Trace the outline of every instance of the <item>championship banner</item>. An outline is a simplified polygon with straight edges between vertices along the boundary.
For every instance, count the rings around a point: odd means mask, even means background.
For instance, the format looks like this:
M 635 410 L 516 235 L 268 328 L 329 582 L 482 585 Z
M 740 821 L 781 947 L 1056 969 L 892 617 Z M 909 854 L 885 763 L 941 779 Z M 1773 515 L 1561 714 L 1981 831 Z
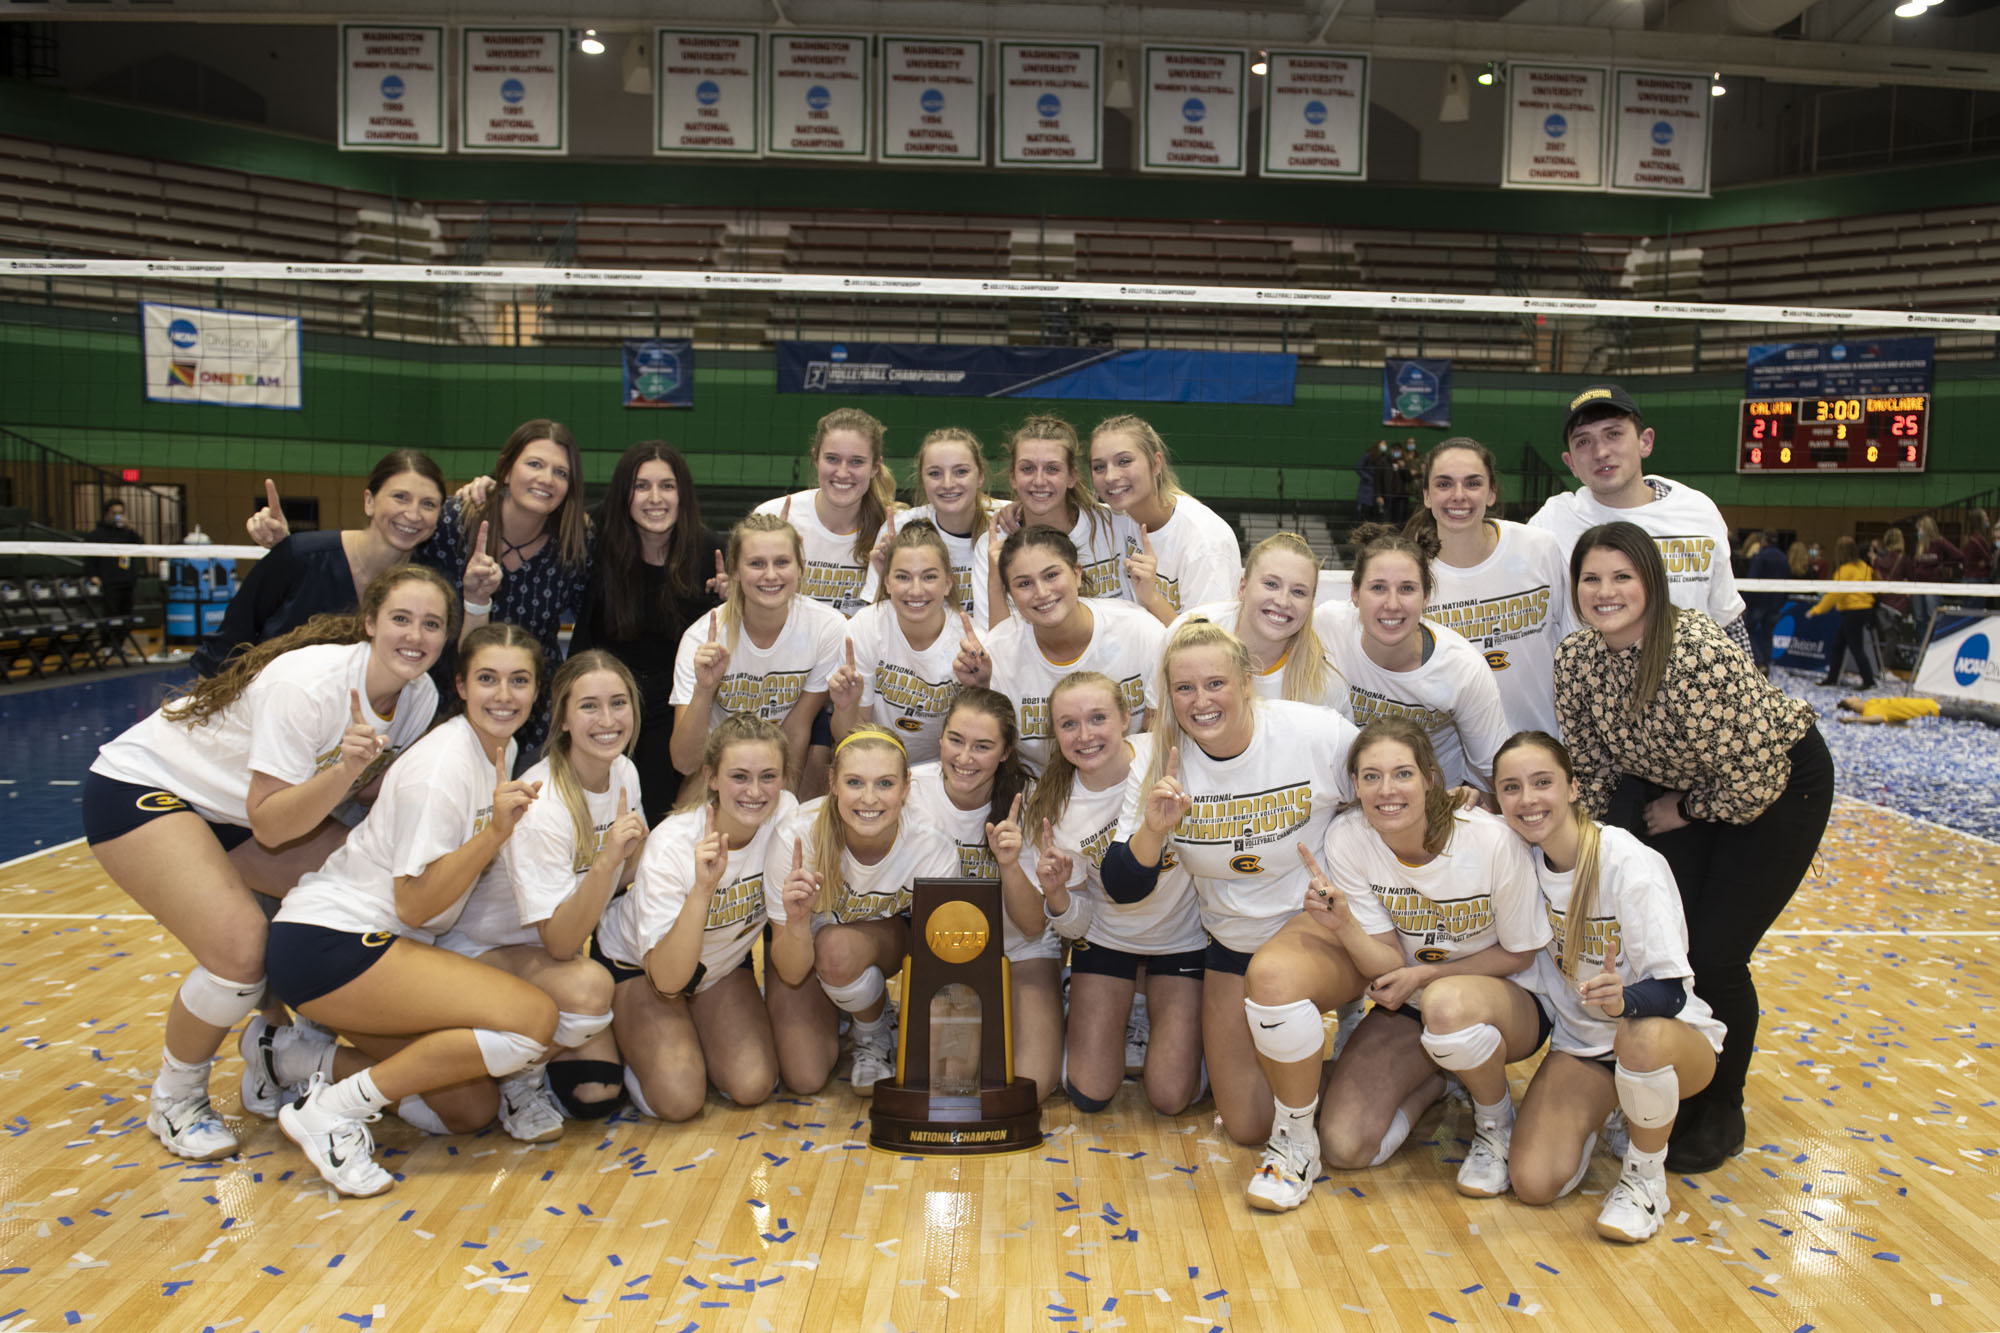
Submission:
M 340 150 L 446 152 L 443 79 L 444 31 L 441 27 L 391 27 L 375 25 L 341 24 L 342 63 L 339 93 Z
M 1747 348 L 1746 395 L 1753 398 L 1786 397 L 1838 397 L 1856 395 L 1928 394 L 1931 390 L 1936 346 L 1932 337 L 1868 338 L 1837 342 L 1757 344 Z
M 1621 70 L 1616 73 L 1617 101 L 1614 109 L 1611 188 L 1612 192 L 1708 196 L 1711 129 L 1710 77 L 1703 75 Z
M 1835 610 L 1815 617 L 1809 614 L 1818 599 L 1804 598 L 1785 601 L 1774 624 L 1772 643 L 1772 664 L 1776 666 L 1823 675 L 1830 662 L 1832 649 L 1838 639 L 1840 613 Z
M 1246 82 L 1248 57 L 1241 49 L 1149 46 L 1143 48 L 1144 87 L 1141 92 L 1142 172 L 1244 176 L 1245 172 Z
M 300 319 L 147 302 L 140 304 L 146 399 L 159 402 L 197 403 L 290 410 L 302 409 Z
M 1264 151 L 1261 172 L 1264 176 L 1365 179 L 1369 60 L 1366 55 L 1274 50 L 1269 52 L 1263 129 Z
M 691 340 L 626 340 L 622 345 L 623 406 L 630 408 L 668 408 L 691 407 L 694 364 Z
M 985 45 L 983 40 L 897 37 L 881 37 L 880 122 L 882 135 L 879 156 L 882 161 L 985 161 Z
M 466 153 L 514 153 L 564 155 L 567 151 L 566 30 L 559 28 L 469 28 L 461 30 L 459 151 Z
M 1448 427 L 1450 422 L 1451 362 L 1447 359 L 1406 359 L 1390 358 L 1385 360 L 1383 378 L 1383 425 L 1394 427 Z
M 1604 187 L 1606 69 L 1601 68 L 1513 63 L 1508 68 L 1509 103 L 1503 188 L 1602 191 Z
M 1091 170 L 1101 165 L 1100 86 L 1103 48 L 1097 43 L 1032 43 L 998 42 L 998 118 L 997 155 L 998 165 Z
M 1934 620 L 1929 641 L 1916 670 L 1913 685 L 1917 692 L 2000 704 L 2000 655 L 1996 655 L 1996 645 L 2000 645 L 2000 617 L 1940 611 Z
M 870 38 L 866 35 L 771 32 L 768 41 L 768 155 L 780 157 L 867 159 L 870 155 Z
M 761 35 L 755 32 L 655 30 L 655 154 L 724 157 L 754 157 L 760 155 L 760 97 Z
M 1114 400 L 1292 405 L 1297 361 L 1294 355 L 1157 349 L 1057 348 L 780 341 L 777 346 L 777 390 L 782 393 Z

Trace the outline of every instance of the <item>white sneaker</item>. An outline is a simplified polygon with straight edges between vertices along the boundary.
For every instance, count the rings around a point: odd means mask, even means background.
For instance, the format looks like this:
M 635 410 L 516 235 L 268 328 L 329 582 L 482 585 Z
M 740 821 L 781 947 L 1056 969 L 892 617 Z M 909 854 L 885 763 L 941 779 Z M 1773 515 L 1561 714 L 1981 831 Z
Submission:
M 205 1088 L 182 1100 L 169 1104 L 154 1096 L 147 1117 L 147 1126 L 173 1155 L 197 1161 L 209 1161 L 231 1156 L 239 1151 L 240 1141 L 214 1109 Z
M 1463 1195 L 1482 1198 L 1498 1197 L 1506 1193 L 1510 1186 L 1508 1162 L 1512 1123 L 1487 1126 L 1476 1123 L 1472 1142 L 1457 1172 L 1457 1189 Z
M 1150 1035 L 1150 1021 L 1145 992 L 1139 991 L 1134 994 L 1128 1021 L 1125 1039 L 1125 1066 L 1128 1071 L 1141 1071 L 1145 1067 Z
M 1614 1108 L 1604 1123 L 1601 1133 L 1602 1146 L 1613 1158 L 1622 1161 L 1630 1147 L 1628 1123 L 1622 1108 Z
M 1281 1127 L 1275 1128 L 1245 1194 L 1251 1207 L 1266 1211 L 1289 1211 L 1302 1205 L 1310 1195 L 1313 1183 L 1320 1173 L 1320 1159 L 1316 1133 L 1308 1126 L 1309 1141 L 1301 1143 Z
M 560 1106 L 546 1083 L 546 1066 L 536 1065 L 499 1081 L 499 1122 L 507 1134 L 518 1141 L 529 1143 L 550 1142 L 561 1138 L 564 1130 L 564 1117 Z
M 298 1144 L 325 1180 L 343 1195 L 368 1198 L 392 1188 L 394 1178 L 371 1158 L 374 1146 L 366 1124 L 380 1118 L 378 1112 L 362 1118 L 341 1117 L 322 1110 L 319 1103 L 326 1086 L 323 1076 L 315 1074 L 304 1096 L 281 1107 L 277 1116 L 283 1132 Z
M 878 1032 L 869 1033 L 856 1024 L 852 1030 L 854 1035 L 850 1083 L 856 1093 L 863 1096 L 871 1096 L 875 1083 L 893 1078 L 895 1074 L 896 1027 L 893 1008 L 886 1007 Z
M 1662 1224 L 1668 1205 L 1663 1166 L 1656 1166 L 1649 1172 L 1637 1169 L 1627 1162 L 1618 1180 L 1609 1192 L 1596 1221 L 1596 1228 L 1600 1235 L 1612 1240 L 1630 1243 L 1642 1242 L 1655 1234 Z
M 323 1028 L 302 1022 L 272 1027 L 261 1013 L 253 1015 L 239 1036 L 238 1049 L 245 1063 L 241 1085 L 241 1100 L 244 1111 L 271 1120 L 285 1101 L 296 1099 L 305 1084 L 303 1079 L 285 1083 L 283 1069 L 290 1065 L 297 1074 L 300 1065 L 318 1068 L 318 1052 L 334 1042 L 333 1036 Z

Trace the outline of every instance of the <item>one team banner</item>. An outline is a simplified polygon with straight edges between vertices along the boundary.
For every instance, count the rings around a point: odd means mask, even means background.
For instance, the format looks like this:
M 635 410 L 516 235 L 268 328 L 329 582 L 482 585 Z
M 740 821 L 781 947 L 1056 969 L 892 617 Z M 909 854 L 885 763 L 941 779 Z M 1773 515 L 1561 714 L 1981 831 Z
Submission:
M 444 31 L 442 27 L 345 24 L 340 26 L 342 61 L 339 95 L 340 149 L 349 151 L 446 152 L 444 85 Z
M 1608 71 L 1597 67 L 1513 64 L 1508 69 L 1509 102 L 1503 187 L 1554 190 L 1599 191 L 1605 190 L 1606 102 Z
M 567 154 L 566 30 L 557 28 L 468 28 L 461 30 L 459 150 L 466 153 L 507 153 L 559 155 Z
M 761 34 L 751 31 L 684 31 L 661 29 L 655 30 L 655 154 L 742 158 L 760 155 L 760 89 Z
M 768 155 L 782 157 L 849 159 L 867 159 L 871 153 L 870 130 L 871 115 L 870 36 L 855 34 L 819 34 L 771 32 L 768 41 Z
M 880 41 L 880 100 L 878 122 L 881 127 L 880 159 L 884 161 L 985 161 L 985 45 L 983 40 L 884 36 Z
M 1613 120 L 1612 174 L 1610 188 L 1613 192 L 1708 196 L 1712 100 L 1709 75 L 1620 70 L 1616 75 L 1617 98 Z
M 1957 614 L 1940 612 L 1933 624 L 1931 635 L 1915 674 L 1914 687 L 1917 692 L 1978 700 L 2000 705 L 2000 655 L 1996 655 L 1996 647 L 2000 647 L 2000 617 Z
M 1096 43 L 998 42 L 997 155 L 998 165 L 1045 168 L 1094 169 L 1101 165 L 1100 85 L 1103 47 Z
M 1866 338 L 1834 342 L 1757 344 L 1747 348 L 1746 396 L 1753 398 L 1923 394 L 1931 392 L 1936 342 L 1931 336 L 1900 338 Z
M 692 342 L 688 340 L 626 340 L 622 346 L 623 406 L 630 408 L 668 408 L 691 407 L 694 364 Z
M 301 410 L 301 321 L 296 317 L 266 316 L 231 311 L 145 302 L 140 305 L 146 397 L 152 401 Z
M 1167 46 L 1143 47 L 1144 86 L 1141 91 L 1142 145 L 1141 169 L 1148 172 L 1214 175 L 1245 175 L 1247 53 L 1240 49 Z
M 1292 405 L 1297 361 L 1295 355 L 1156 349 L 1056 348 L 780 341 L 777 346 L 777 389 L 782 393 L 1036 398 Z
M 1450 426 L 1451 363 L 1448 359 L 1390 358 L 1385 360 L 1383 378 L 1383 425 L 1402 428 L 1423 426 L 1443 428 Z
M 1369 57 L 1358 54 L 1273 50 L 1268 53 L 1264 125 L 1263 176 L 1365 179 Z

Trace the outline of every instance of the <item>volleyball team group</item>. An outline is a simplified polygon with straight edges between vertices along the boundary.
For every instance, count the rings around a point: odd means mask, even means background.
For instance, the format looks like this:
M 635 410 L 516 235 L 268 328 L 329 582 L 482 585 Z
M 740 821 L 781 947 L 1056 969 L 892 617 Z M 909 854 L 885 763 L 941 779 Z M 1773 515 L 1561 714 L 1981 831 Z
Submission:
M 809 444 L 818 486 L 763 503 L 719 542 L 702 525 L 694 478 L 674 448 L 650 441 L 622 455 L 599 513 L 584 514 L 576 440 L 555 421 L 523 424 L 486 477 L 453 494 L 424 454 L 396 450 L 367 479 L 364 529 L 288 535 L 274 490 L 250 530 L 266 545 L 187 691 L 104 747 L 83 788 L 87 838 L 104 870 L 194 955 L 170 1011 L 147 1126 L 179 1157 L 220 1159 L 241 1143 L 210 1100 L 209 1065 L 238 1025 L 244 1112 L 275 1119 L 337 1191 L 363 1197 L 391 1188 L 366 1126 L 388 1111 L 435 1135 L 501 1127 L 532 1143 L 619 1108 L 684 1122 L 715 1092 L 740 1106 L 825 1088 L 849 1043 L 855 1092 L 894 1076 L 897 1031 L 886 985 L 909 951 L 912 882 L 936 876 L 1000 881 L 1015 1074 L 1097 1113 L 1127 1079 L 1127 1025 L 1144 1010 L 1143 1095 L 1170 1116 L 1210 1093 L 1226 1134 L 1263 1154 L 1246 1190 L 1253 1208 L 1296 1209 L 1322 1174 L 1387 1163 L 1433 1102 L 1467 1097 L 1475 1131 L 1456 1173 L 1461 1193 L 1548 1205 L 1579 1185 L 1600 1141 L 1623 1165 L 1595 1224 L 1611 1240 L 1645 1241 L 1667 1217 L 1666 1171 L 1705 1172 L 1739 1151 L 1758 1010 L 1749 958 L 1808 870 L 1831 809 L 1832 767 L 1809 706 L 1774 689 L 1747 653 L 1721 514 L 1699 492 L 1644 471 L 1655 438 L 1622 388 L 1598 386 L 1562 408 L 1564 459 L 1582 483 L 1523 524 L 1499 520 L 1495 459 L 1472 438 L 1448 438 L 1423 459 L 1421 508 L 1406 527 L 1357 531 L 1350 589 L 1316 606 L 1320 562 L 1299 535 L 1279 532 L 1243 556 L 1228 522 L 1180 488 L 1161 437 L 1138 416 L 1113 416 L 1089 432 L 1035 415 L 1005 442 L 1003 499 L 979 440 L 953 428 L 923 438 L 898 505 L 880 422 L 855 408 L 828 413 Z M 1548 1048 L 1517 1107 L 1506 1068 Z

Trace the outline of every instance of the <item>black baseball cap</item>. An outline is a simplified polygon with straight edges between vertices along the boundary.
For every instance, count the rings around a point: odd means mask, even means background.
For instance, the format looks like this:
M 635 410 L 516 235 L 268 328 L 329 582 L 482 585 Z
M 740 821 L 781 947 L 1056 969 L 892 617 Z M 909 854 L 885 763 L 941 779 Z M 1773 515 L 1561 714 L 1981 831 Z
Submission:
M 1561 436 L 1562 442 L 1566 448 L 1571 431 L 1588 414 L 1593 420 L 1607 414 L 1600 409 L 1610 409 L 1628 416 L 1637 421 L 1642 421 L 1643 417 L 1638 405 L 1623 388 L 1615 385 L 1597 385 L 1582 390 L 1568 400 Z

